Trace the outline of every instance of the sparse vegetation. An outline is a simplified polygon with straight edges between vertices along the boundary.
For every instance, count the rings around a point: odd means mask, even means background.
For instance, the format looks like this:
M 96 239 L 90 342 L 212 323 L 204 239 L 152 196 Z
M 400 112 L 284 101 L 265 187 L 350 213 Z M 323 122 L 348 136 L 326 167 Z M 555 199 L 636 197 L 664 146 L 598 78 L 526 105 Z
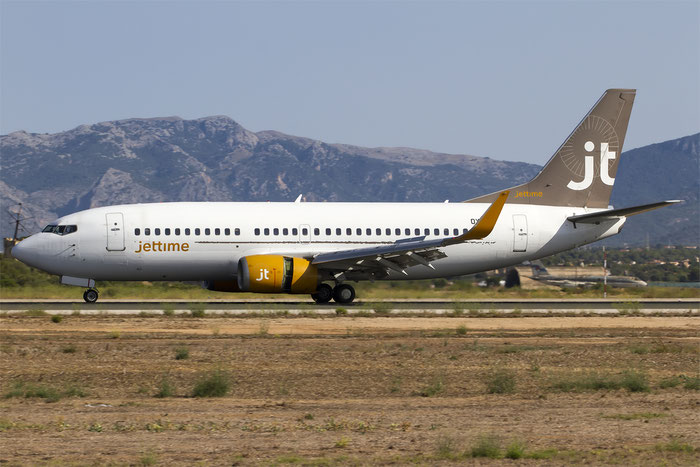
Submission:
M 419 395 L 423 397 L 433 397 L 443 392 L 444 390 L 444 383 L 442 378 L 439 377 L 434 379 L 419 392 Z
M 680 438 L 676 436 L 671 436 L 671 440 L 665 443 L 660 443 L 655 446 L 656 451 L 662 451 L 682 453 L 693 453 L 697 450 L 693 446 L 685 442 Z
M 495 459 L 501 457 L 501 444 L 499 439 L 494 435 L 481 435 L 471 448 L 469 452 L 471 456 L 476 458 L 483 457 Z
M 337 316 L 345 316 L 348 314 L 348 310 L 347 309 L 342 307 L 339 307 L 335 309 L 335 312 Z
M 628 370 L 619 375 L 603 374 L 594 372 L 564 375 L 555 380 L 551 385 L 552 388 L 563 392 L 570 392 L 592 390 L 614 390 L 624 388 L 631 392 L 645 392 L 649 390 L 648 378 L 644 373 L 632 370 Z
M 376 316 L 390 316 L 392 309 L 388 302 L 377 302 L 373 304 L 372 303 L 371 308 L 374 312 Z
M 204 375 L 198 380 L 193 389 L 192 394 L 193 397 L 223 397 L 230 391 L 230 379 L 227 373 L 222 370 L 218 369 Z
M 171 303 L 164 303 L 162 306 L 163 315 L 169 317 L 170 317 L 174 316 L 175 312 L 175 308 L 173 304 Z
M 55 314 L 51 316 L 51 321 L 54 323 L 59 323 L 63 320 L 63 316 L 61 315 L 57 315 Z
M 519 440 L 513 440 L 506 448 L 505 457 L 509 459 L 519 459 L 525 457 L 525 443 Z
M 69 344 L 62 347 L 61 350 L 64 353 L 73 354 L 71 353 L 76 353 L 77 349 L 77 347 L 73 344 Z
M 204 303 L 193 303 L 190 307 L 190 316 L 194 318 L 201 318 L 205 317 L 206 304 Z
M 114 339 L 118 339 L 121 337 L 121 333 L 122 332 L 114 330 L 116 331 L 110 331 L 110 333 L 108 335 L 109 338 Z
M 159 388 L 154 397 L 160 398 L 174 397 L 176 389 L 168 376 L 163 376 L 159 384 Z
M 67 397 L 84 397 L 85 393 L 79 386 L 70 386 L 63 390 L 55 388 L 57 387 L 34 383 L 16 382 L 13 386 L 4 396 L 6 399 L 15 398 L 39 398 L 43 399 L 47 402 L 56 402 L 62 398 Z
M 175 359 L 178 360 L 184 360 L 189 358 L 189 350 L 187 346 L 181 345 L 182 346 L 178 346 L 175 350 Z
M 456 442 L 453 438 L 449 437 L 442 437 L 438 439 L 438 440 L 435 452 L 435 458 L 438 460 L 455 460 L 459 458 L 458 447 Z
M 43 317 L 48 315 L 43 309 L 39 308 L 33 308 L 26 310 L 23 314 L 28 317 Z
M 465 325 L 461 325 L 456 328 L 456 334 L 462 336 L 467 334 L 467 328 Z
M 486 379 L 487 392 L 493 394 L 504 394 L 511 393 L 515 390 L 516 382 L 516 376 L 514 371 L 506 369 L 498 369 L 489 374 Z

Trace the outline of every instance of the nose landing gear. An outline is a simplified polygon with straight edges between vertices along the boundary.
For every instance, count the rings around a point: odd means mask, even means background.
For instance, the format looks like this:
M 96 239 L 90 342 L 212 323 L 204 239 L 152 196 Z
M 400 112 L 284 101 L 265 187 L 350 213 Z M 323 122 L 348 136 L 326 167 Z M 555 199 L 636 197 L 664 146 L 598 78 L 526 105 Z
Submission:
M 97 290 L 92 288 L 91 288 L 89 289 L 88 289 L 84 292 L 83 297 L 84 301 L 88 303 L 95 303 L 98 299 L 99 295 Z

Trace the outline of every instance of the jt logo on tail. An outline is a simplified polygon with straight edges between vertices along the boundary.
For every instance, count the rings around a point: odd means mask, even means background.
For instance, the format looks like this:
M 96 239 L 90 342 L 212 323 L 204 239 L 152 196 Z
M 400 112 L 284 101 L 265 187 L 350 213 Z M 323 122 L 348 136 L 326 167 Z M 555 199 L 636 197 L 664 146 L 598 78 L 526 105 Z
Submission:
M 609 161 L 615 159 L 616 155 L 616 151 L 609 151 L 609 143 L 601 143 L 600 154 L 600 178 L 603 183 L 610 186 L 614 184 L 615 179 L 609 176 Z M 577 182 L 572 180 L 567 184 L 567 188 L 578 191 L 587 189 L 592 185 L 594 174 L 594 155 L 586 155 L 584 162 L 584 177 L 582 181 Z M 587 141 L 584 146 L 585 152 L 592 152 L 595 148 L 595 144 L 591 141 Z

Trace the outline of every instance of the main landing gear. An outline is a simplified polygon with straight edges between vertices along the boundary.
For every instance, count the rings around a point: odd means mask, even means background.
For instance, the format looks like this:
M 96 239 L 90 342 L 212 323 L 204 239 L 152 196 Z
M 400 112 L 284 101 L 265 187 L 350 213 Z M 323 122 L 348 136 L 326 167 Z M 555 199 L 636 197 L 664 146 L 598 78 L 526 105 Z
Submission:
M 311 295 L 315 302 L 319 304 L 326 303 L 332 299 L 339 304 L 347 304 L 352 302 L 355 297 L 355 290 L 350 284 L 339 284 L 334 288 L 327 284 L 320 284 L 316 292 Z
M 83 297 L 84 301 L 88 303 L 95 303 L 98 299 L 99 295 L 97 290 L 95 289 L 89 288 L 91 289 L 88 289 L 84 292 Z

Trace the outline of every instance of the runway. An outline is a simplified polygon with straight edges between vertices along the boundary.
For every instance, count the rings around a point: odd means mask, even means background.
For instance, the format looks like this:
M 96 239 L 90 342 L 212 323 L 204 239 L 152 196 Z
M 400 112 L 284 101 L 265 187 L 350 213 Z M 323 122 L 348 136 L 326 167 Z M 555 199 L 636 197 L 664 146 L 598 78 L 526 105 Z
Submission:
M 0 312 L 10 315 L 35 311 L 42 311 L 48 314 L 123 315 L 154 314 L 191 314 L 193 310 L 200 310 L 206 315 L 284 314 L 297 315 L 328 315 L 343 314 L 365 316 L 372 314 L 395 315 L 484 315 L 489 316 L 540 315 L 633 314 L 651 315 L 655 314 L 674 315 L 700 314 L 700 299 L 543 299 L 521 300 L 514 299 L 494 300 L 444 300 L 428 299 L 410 300 L 406 299 L 362 300 L 349 305 L 340 305 L 333 303 L 318 305 L 308 301 L 253 299 L 191 301 L 187 300 L 101 300 L 93 305 L 76 300 L 6 299 L 0 300 Z

